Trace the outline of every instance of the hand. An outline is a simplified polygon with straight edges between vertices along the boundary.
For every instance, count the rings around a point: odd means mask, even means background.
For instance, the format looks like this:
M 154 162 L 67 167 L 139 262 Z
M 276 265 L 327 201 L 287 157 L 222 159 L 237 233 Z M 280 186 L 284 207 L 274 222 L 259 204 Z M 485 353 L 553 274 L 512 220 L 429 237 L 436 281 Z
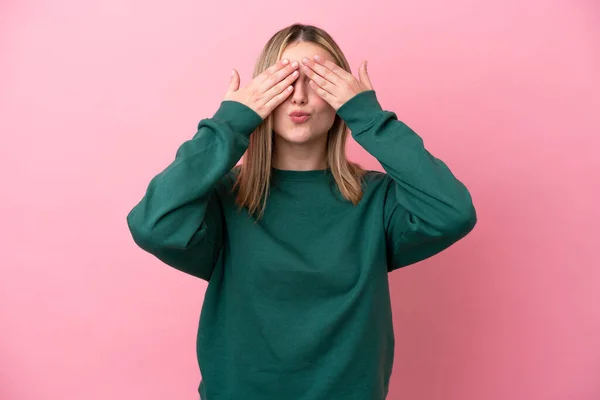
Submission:
M 299 74 L 296 70 L 299 68 L 299 64 L 296 62 L 290 64 L 288 59 L 280 60 L 257 76 L 247 85 L 243 88 L 239 90 L 240 82 L 240 76 L 234 68 L 229 87 L 223 100 L 232 100 L 237 101 L 253 109 L 263 120 L 280 104 L 292 93 L 293 89 L 292 83 L 296 80 Z
M 337 111 L 343 104 L 359 93 L 368 90 L 374 90 L 366 69 L 367 65 L 366 59 L 359 68 L 359 79 L 357 80 L 353 75 L 329 60 L 324 60 L 318 56 L 314 56 L 314 60 L 304 58 L 302 61 L 304 65 L 303 70 L 310 79 L 309 86 Z

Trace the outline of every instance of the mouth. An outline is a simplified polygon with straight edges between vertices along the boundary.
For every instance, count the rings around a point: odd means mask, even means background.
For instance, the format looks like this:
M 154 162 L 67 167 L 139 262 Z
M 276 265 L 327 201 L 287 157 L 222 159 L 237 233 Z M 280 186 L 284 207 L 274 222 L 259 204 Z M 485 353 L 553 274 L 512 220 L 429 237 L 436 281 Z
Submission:
M 289 115 L 290 119 L 295 123 L 302 123 L 309 119 L 310 115 L 311 114 L 294 112 Z

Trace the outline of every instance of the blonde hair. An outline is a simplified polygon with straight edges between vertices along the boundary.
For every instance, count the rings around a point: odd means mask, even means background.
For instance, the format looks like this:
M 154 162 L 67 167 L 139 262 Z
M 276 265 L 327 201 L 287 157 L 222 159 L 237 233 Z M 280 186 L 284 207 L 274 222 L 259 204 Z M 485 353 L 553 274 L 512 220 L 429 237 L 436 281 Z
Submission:
M 246 207 L 251 215 L 259 214 L 257 219 L 261 218 L 266 207 L 270 185 L 273 149 L 273 115 L 271 114 L 254 130 L 250 137 L 249 146 L 242 158 L 243 163 L 233 168 L 237 173 L 237 178 L 232 190 L 238 189 L 236 202 L 240 208 Z M 280 59 L 286 47 L 297 42 L 312 42 L 322 47 L 330 53 L 338 66 L 351 73 L 350 67 L 340 48 L 329 34 L 320 28 L 311 25 L 293 24 L 279 31 L 269 39 L 257 60 L 252 77 L 257 76 Z M 348 135 L 347 124 L 336 114 L 333 125 L 328 132 L 326 164 L 330 169 L 342 196 L 355 205 L 359 202 L 363 195 L 362 184 L 362 178 L 366 172 L 361 166 L 346 159 L 345 146 Z

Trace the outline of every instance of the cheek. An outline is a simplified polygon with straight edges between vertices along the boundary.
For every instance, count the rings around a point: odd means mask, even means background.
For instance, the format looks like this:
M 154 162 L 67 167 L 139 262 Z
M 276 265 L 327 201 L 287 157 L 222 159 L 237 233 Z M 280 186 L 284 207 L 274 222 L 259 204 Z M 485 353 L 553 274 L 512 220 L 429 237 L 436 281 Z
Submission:
M 312 109 L 320 113 L 325 111 L 329 108 L 331 108 L 331 106 L 320 96 L 311 88 L 308 88 L 308 95 L 309 103 L 312 104 Z
M 276 124 L 281 122 L 282 120 L 283 122 L 286 115 L 284 111 L 284 109 L 281 104 L 280 106 L 276 107 L 272 112 L 273 118 L 274 118 L 273 122 Z
M 311 98 L 312 103 L 315 104 L 315 108 L 319 114 L 324 115 L 336 114 L 335 113 L 335 111 L 332 106 L 320 97 L 321 96 L 316 95 L 316 97 L 313 101 Z
M 308 87 L 308 93 L 311 100 L 314 104 L 318 104 L 321 105 L 325 103 L 326 104 L 325 100 L 313 89 L 309 86 Z

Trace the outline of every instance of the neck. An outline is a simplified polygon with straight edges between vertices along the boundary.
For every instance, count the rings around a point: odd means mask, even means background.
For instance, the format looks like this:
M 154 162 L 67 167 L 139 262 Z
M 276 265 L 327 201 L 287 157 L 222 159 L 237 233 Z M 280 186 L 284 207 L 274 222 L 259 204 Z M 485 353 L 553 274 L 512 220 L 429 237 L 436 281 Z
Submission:
M 279 140 L 275 143 L 273 155 L 272 167 L 282 170 L 294 170 L 298 171 L 313 170 L 321 170 L 327 168 L 326 155 L 326 141 L 318 141 L 311 143 L 304 143 L 300 144 L 292 143 L 283 140 Z

